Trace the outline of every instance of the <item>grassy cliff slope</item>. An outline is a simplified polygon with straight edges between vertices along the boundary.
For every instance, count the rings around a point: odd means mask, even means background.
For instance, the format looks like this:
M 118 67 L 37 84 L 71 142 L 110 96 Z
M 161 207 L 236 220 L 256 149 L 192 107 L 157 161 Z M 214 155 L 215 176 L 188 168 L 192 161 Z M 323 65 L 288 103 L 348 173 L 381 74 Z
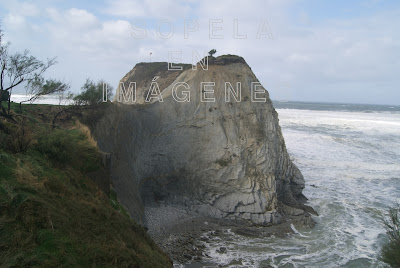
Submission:
M 82 131 L 82 127 L 69 120 L 60 127 L 52 129 L 50 122 L 59 107 L 44 105 L 24 105 L 21 113 L 17 105 L 13 105 L 15 123 L 0 118 L 0 267 L 172 267 L 171 261 L 149 237 L 144 229 L 132 221 L 118 202 L 114 194 L 107 196 L 85 175 L 103 168 L 98 157 L 98 151 L 89 136 Z

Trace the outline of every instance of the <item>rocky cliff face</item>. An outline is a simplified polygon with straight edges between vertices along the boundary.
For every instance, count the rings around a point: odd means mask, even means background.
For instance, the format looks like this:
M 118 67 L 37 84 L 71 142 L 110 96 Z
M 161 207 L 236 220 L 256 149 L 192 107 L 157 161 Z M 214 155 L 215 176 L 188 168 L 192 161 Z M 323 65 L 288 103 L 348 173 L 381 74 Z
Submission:
M 130 105 L 115 103 L 109 107 L 93 129 L 101 150 L 112 153 L 112 183 L 123 204 L 127 206 L 132 216 L 137 220 L 145 223 L 144 207 L 162 203 L 175 205 L 211 217 L 229 219 L 245 223 L 264 225 L 280 222 L 286 215 L 308 215 L 303 194 L 304 180 L 302 174 L 289 158 L 279 124 L 278 116 L 268 96 L 266 102 L 252 102 L 251 82 L 259 82 L 249 67 L 242 58 L 234 56 L 223 56 L 209 60 L 209 70 L 193 70 L 186 65 L 182 71 L 167 71 L 167 63 L 157 63 L 139 64 L 121 80 L 128 89 L 129 82 L 137 81 L 137 103 Z M 154 76 L 160 76 L 157 80 L 163 99 L 163 103 L 153 99 L 150 103 L 144 102 Z M 241 82 L 241 103 L 232 98 L 227 103 L 225 97 L 225 81 L 235 86 L 237 82 Z M 186 82 L 190 89 L 178 88 L 177 95 L 182 96 L 182 91 L 190 91 L 190 102 L 177 102 L 172 95 L 172 86 L 178 82 Z M 215 97 L 215 102 L 202 102 L 201 82 L 215 82 L 214 93 L 206 96 Z M 121 87 L 116 93 L 121 95 Z

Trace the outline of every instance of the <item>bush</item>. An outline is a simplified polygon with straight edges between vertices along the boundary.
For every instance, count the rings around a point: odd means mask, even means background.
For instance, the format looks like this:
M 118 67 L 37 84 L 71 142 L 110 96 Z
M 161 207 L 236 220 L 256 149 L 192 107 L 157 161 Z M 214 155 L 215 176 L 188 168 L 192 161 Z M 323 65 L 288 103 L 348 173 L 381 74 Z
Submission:
M 34 141 L 32 132 L 30 128 L 26 124 L 25 117 L 23 121 L 16 124 L 6 123 L 5 128 L 2 132 L 1 130 L 0 139 L 1 143 L 6 146 L 2 146 L 3 148 L 15 153 L 21 153 L 27 151 L 29 147 Z
M 85 83 L 82 87 L 81 90 L 82 92 L 78 95 L 73 98 L 73 99 L 77 105 L 95 105 L 100 103 L 103 102 L 103 85 L 107 85 L 107 101 L 108 99 L 109 101 L 112 96 L 112 86 L 105 82 L 101 80 L 96 83 L 89 79 L 87 79 Z
M 0 99 L 2 100 L 0 101 L 8 101 L 9 96 L 9 92 L 7 91 L 3 91 L 3 92 Z
M 387 263 L 393 267 L 400 267 L 400 219 L 399 217 L 400 207 L 398 204 L 397 207 L 389 209 L 389 220 L 384 220 L 385 225 L 389 239 L 388 243 L 383 246 L 381 254 L 382 256 L 382 260 Z
M 209 56 L 213 57 L 213 56 L 217 51 L 214 49 L 213 49 L 208 52 L 209 54 Z
M 47 134 L 43 134 L 38 138 L 37 149 L 40 152 L 45 155 L 56 164 L 59 164 L 63 166 L 69 165 L 84 172 L 90 172 L 98 169 L 101 165 L 97 149 L 91 145 L 83 133 L 76 129 L 67 130 L 65 129 L 56 129 Z
M 57 129 L 52 132 L 48 135 L 41 136 L 38 140 L 38 144 L 37 149 L 44 154 L 50 159 L 57 162 L 64 164 L 68 163 L 71 160 L 72 156 L 70 153 L 75 150 L 72 137 L 63 130 Z

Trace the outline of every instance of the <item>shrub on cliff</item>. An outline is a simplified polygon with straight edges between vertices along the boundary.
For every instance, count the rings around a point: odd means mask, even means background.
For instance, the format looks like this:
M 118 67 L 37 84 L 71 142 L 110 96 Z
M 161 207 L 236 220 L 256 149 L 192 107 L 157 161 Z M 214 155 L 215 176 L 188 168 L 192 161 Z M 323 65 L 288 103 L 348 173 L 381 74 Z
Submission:
M 400 267 L 400 211 L 400 207 L 398 204 L 397 207 L 389 209 L 389 220 L 383 220 L 386 227 L 388 236 L 389 236 L 389 241 L 383 246 L 381 254 L 382 256 L 382 260 L 387 263 L 393 267 Z
M 98 159 L 96 155 L 97 151 L 88 141 L 86 136 L 77 129 L 56 129 L 45 135 L 40 135 L 37 141 L 36 148 L 42 153 L 51 161 L 56 164 L 63 166 L 69 165 L 83 172 L 90 172 L 96 170 L 100 167 Z M 86 161 L 82 161 L 82 159 L 86 159 Z

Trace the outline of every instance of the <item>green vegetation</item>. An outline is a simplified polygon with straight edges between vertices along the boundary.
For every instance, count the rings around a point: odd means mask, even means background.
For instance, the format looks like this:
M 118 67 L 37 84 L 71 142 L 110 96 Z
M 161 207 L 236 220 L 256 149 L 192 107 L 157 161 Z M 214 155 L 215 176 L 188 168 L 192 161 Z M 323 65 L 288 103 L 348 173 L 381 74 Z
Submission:
M 103 168 L 98 156 L 98 151 L 91 140 L 88 133 L 73 118 L 63 121 L 60 127 L 53 129 L 51 122 L 60 107 L 49 105 L 23 105 L 23 109 L 19 110 L 19 104 L 11 103 L 11 118 L 0 118 L 0 267 L 172 267 L 171 261 L 148 236 L 145 230 L 130 219 L 124 207 L 120 205 L 114 192 L 107 196 L 87 177 L 86 173 Z
M 214 57 L 213 56 L 217 51 L 214 49 L 213 49 L 208 52 L 210 57 Z
M 400 211 L 400 207 L 398 204 L 397 207 L 389 210 L 389 220 L 383 220 L 386 227 L 388 236 L 389 236 L 389 241 L 384 245 L 382 249 L 381 256 L 382 260 L 387 263 L 393 267 L 400 267 L 400 214 L 399 216 Z
M 58 80 L 54 79 L 49 79 L 45 80 L 44 78 L 39 76 L 40 77 L 34 77 L 32 80 L 28 81 L 27 88 L 27 92 L 31 97 L 28 99 L 21 102 L 21 103 L 26 102 L 33 102 L 38 99 L 42 97 L 47 95 L 58 94 L 59 98 L 64 96 L 65 93 L 70 89 L 70 85 Z M 72 97 L 72 93 L 68 93 L 68 96 Z M 61 103 L 62 99 L 60 99 Z
M 112 95 L 112 86 L 101 80 L 96 83 L 95 83 L 91 80 L 88 78 L 85 83 L 82 87 L 81 89 L 81 93 L 77 95 L 73 98 L 76 104 L 81 105 L 96 105 L 102 102 L 103 102 L 103 97 L 105 102 L 105 100 L 106 96 L 102 96 L 107 94 L 107 100 L 111 100 L 110 99 Z
M 10 47 L 11 43 L 3 43 L 3 33 L 0 27 L 0 109 L 1 107 L 0 116 L 6 117 L 11 115 L 11 94 L 14 87 L 25 84 L 26 91 L 32 95 L 31 100 L 33 100 L 47 94 L 62 93 L 69 89 L 69 85 L 66 84 L 57 80 L 51 79 L 45 82 L 43 76 L 46 70 L 57 63 L 55 58 L 49 59 L 46 61 L 42 61 L 31 55 L 29 51 L 25 50 L 22 52 L 11 53 Z M 7 109 L 2 105 L 3 101 L 7 102 Z

